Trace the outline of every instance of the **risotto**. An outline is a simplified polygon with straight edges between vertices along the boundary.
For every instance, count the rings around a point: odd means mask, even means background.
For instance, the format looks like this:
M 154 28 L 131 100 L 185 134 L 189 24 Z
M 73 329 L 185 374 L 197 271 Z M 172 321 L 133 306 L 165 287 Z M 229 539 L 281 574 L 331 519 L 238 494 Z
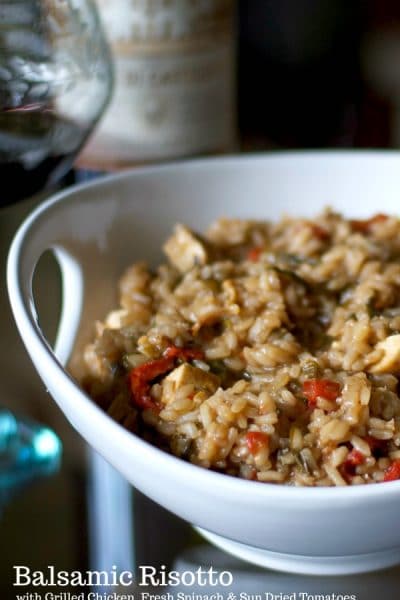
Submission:
M 165 450 L 202 467 L 255 481 L 306 486 L 354 485 L 400 479 L 400 221 L 396 217 L 379 214 L 365 220 L 349 220 L 329 209 L 314 220 L 284 217 L 278 223 L 220 218 L 202 236 L 179 223 L 163 247 L 167 260 L 154 271 L 139 261 L 124 272 L 119 285 L 120 306 L 108 314 L 103 322 L 97 322 L 94 340 L 84 349 L 85 389 L 109 415 L 134 433 Z

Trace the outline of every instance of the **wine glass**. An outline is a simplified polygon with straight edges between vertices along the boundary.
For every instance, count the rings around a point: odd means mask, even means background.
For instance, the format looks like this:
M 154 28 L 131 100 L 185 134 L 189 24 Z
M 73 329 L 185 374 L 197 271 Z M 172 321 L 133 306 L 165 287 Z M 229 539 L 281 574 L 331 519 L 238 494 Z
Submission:
M 0 174 L 2 182 L 2 192 L 0 196 L 0 206 L 23 199 L 59 181 L 65 174 L 104 110 L 111 93 L 112 83 L 112 71 L 110 55 L 100 24 L 95 5 L 92 0 L 19 0 L 0 4 Z

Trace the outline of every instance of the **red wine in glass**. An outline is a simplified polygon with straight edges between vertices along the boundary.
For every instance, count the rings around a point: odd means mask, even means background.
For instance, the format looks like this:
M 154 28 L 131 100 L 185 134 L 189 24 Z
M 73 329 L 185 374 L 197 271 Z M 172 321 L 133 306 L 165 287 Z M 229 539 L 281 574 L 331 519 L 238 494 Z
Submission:
M 0 206 L 19 201 L 53 185 L 60 180 L 68 171 L 86 136 L 82 127 L 62 118 L 49 108 L 38 105 L 29 105 L 19 108 L 0 110 L 0 179 L 2 183 L 0 195 Z

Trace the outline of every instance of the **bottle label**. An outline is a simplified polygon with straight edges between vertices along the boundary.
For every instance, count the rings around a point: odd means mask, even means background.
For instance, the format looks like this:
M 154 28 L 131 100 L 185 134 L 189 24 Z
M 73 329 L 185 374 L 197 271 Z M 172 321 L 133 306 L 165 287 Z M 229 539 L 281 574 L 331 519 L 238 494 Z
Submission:
M 233 145 L 235 134 L 235 83 L 234 0 L 122 0 L 97 0 L 100 12 L 114 57 L 115 83 L 113 98 L 98 128 L 83 152 L 80 163 L 94 162 L 118 167 L 131 163 L 229 149 Z

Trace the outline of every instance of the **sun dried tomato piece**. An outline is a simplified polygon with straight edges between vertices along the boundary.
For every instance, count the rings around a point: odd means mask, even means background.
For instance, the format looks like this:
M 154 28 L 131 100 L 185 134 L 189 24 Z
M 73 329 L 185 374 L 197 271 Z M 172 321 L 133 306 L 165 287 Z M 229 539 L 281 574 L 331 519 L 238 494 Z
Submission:
M 395 459 L 392 463 L 385 471 L 384 473 L 384 477 L 383 481 L 385 482 L 392 481 L 400 479 L 400 459 Z
M 359 451 L 353 448 L 348 454 L 346 459 L 340 467 L 339 470 L 345 480 L 349 483 L 356 472 L 356 467 L 364 462 L 366 457 Z
M 258 262 L 263 251 L 263 247 L 259 246 L 255 246 L 248 251 L 246 259 L 253 262 Z
M 365 456 L 359 451 L 353 448 L 353 450 L 351 450 L 347 456 L 345 463 L 349 463 L 348 464 L 353 466 L 357 466 L 361 464 L 365 461 Z
M 246 442 L 249 450 L 252 455 L 256 455 L 262 450 L 268 447 L 269 443 L 269 438 L 267 434 L 262 432 L 255 432 L 251 431 L 246 434 Z
M 164 358 L 149 361 L 132 369 L 129 376 L 132 394 L 134 403 L 138 408 L 145 409 L 158 410 L 159 408 L 155 401 L 152 398 L 150 393 L 151 381 L 173 369 L 174 365 L 174 358 L 162 357 Z
M 313 235 L 318 239 L 322 241 L 324 241 L 330 238 L 330 234 L 325 228 L 313 223 L 310 224 L 310 225 Z
M 163 356 L 167 358 L 174 358 L 181 359 L 186 361 L 198 359 L 196 360 L 203 360 L 205 357 L 203 350 L 196 348 L 182 348 L 172 345 L 171 345 L 164 351 Z
M 364 220 L 351 220 L 351 224 L 353 231 L 366 234 L 370 232 L 372 226 L 378 223 L 384 222 L 389 218 L 386 214 L 379 213 L 374 216 L 368 219 Z
M 303 383 L 302 392 L 307 399 L 309 407 L 315 407 L 318 397 L 322 397 L 330 401 L 335 401 L 340 394 L 340 384 L 334 381 L 326 379 L 309 379 Z

